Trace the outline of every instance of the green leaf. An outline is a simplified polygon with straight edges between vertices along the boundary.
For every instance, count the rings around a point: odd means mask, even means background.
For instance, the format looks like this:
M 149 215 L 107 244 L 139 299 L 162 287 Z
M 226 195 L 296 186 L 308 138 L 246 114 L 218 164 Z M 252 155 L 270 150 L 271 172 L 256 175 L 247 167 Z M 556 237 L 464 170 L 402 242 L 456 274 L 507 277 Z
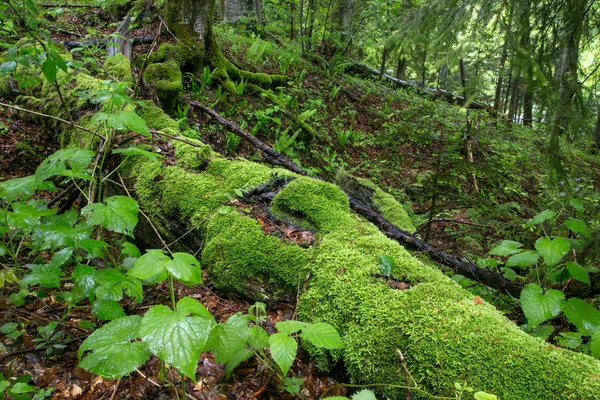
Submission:
M 56 78 L 57 70 L 56 64 L 49 58 L 46 58 L 44 62 L 43 62 L 41 66 L 43 74 L 48 81 L 53 84 L 56 82 Z
M 106 205 L 99 203 L 93 203 L 83 208 L 81 212 L 83 216 L 89 216 L 89 222 L 93 225 L 102 225 L 107 229 L 114 232 L 131 235 L 138 221 L 137 213 L 139 211 L 137 203 L 134 199 L 126 196 L 113 196 L 106 199 Z
M 332 325 L 320 322 L 320 323 L 309 324 L 302 330 L 301 337 L 316 346 L 328 349 L 339 349 L 345 347 L 338 332 Z
M 0 74 L 6 74 L 11 72 L 14 71 L 17 65 L 16 61 L 9 61 L 0 65 Z
M 594 331 L 591 336 L 591 355 L 596 358 L 600 359 L 600 326 L 598 326 Z
M 126 273 L 129 275 L 137 278 L 143 280 L 158 277 L 158 281 L 162 281 L 167 278 L 166 263 L 170 261 L 169 257 L 160 250 L 149 250 L 137 260 L 132 268 Z
M 235 368 L 255 354 L 255 350 L 244 348 L 234 354 L 227 363 L 225 368 L 226 376 L 229 379 L 231 375 Z
M 54 185 L 50 182 L 44 182 L 37 179 L 35 175 L 25 177 L 12 179 L 8 181 L 0 183 L 0 198 L 1 198 L 9 202 L 13 201 L 20 197 L 22 201 L 27 199 L 32 196 L 36 189 L 47 190 L 55 190 Z
M 122 244 L 121 254 L 136 258 L 137 258 L 141 257 L 141 253 L 137 247 L 132 243 L 128 242 L 126 242 Z
M 243 317 L 240 313 L 236 313 L 228 319 L 227 323 L 222 323 L 215 326 L 212 331 L 209 340 L 209 349 L 212 350 L 216 361 L 225 364 L 232 358 L 235 353 L 241 349 L 246 347 L 249 337 L 249 332 L 247 319 Z
M 22 382 L 19 382 L 14 384 L 10 391 L 11 394 L 22 394 L 26 393 L 35 392 L 36 388 L 26 383 Z
M 75 246 L 80 240 L 88 239 L 91 235 L 93 228 L 89 226 L 82 225 L 74 227 L 64 224 L 46 224 L 33 229 L 32 240 L 32 244 L 35 249 L 40 250 L 44 250 L 61 248 L 69 246 Z
M 546 210 L 542 212 L 533 217 L 532 219 L 528 220 L 527 225 L 528 226 L 538 225 L 556 216 L 556 212 L 550 210 Z
M 561 237 L 557 237 L 553 239 L 549 237 L 541 237 L 536 241 L 535 246 L 537 250 L 544 260 L 547 266 L 552 267 L 556 265 L 568 252 L 570 249 L 570 244 L 568 240 Z
M 276 327 L 279 332 L 285 334 L 292 334 L 298 332 L 304 328 L 308 325 L 307 323 L 294 320 L 290 320 L 286 321 L 277 322 Z
M 98 300 L 92 305 L 91 313 L 95 316 L 101 319 L 110 320 L 115 320 L 125 316 L 125 312 L 118 302 L 113 300 Z
M 94 268 L 87 265 L 79 264 L 73 271 L 71 277 L 74 283 L 74 287 L 72 292 L 74 297 L 75 302 L 79 301 L 85 298 L 92 299 L 96 285 L 95 272 L 96 272 Z
M 581 299 L 577 298 L 570 298 L 569 300 L 562 303 L 562 310 L 569 321 L 571 323 L 576 326 L 579 331 L 583 334 L 589 334 L 597 328 L 600 327 L 600 312 L 595 307 Z
M 7 388 L 10 386 L 10 382 L 5 380 L 0 380 L 0 394 Z
M 589 285 L 591 284 L 590 278 L 587 270 L 576 262 L 567 262 L 566 264 L 568 272 L 573 278 L 578 280 Z
M 584 238 L 589 240 L 592 236 L 590 231 L 587 225 L 584 221 L 577 219 L 571 218 L 564 223 L 568 228 L 574 232 L 581 234 Z
M 516 253 L 521 252 L 520 248 L 524 245 L 518 242 L 509 240 L 504 240 L 500 242 L 500 243 L 490 250 L 488 254 L 492 255 L 501 256 L 509 256 Z
M 249 333 L 248 345 L 254 349 L 262 349 L 269 346 L 268 340 L 270 336 L 260 325 L 254 325 L 249 328 L 250 335 Z
M 487 393 L 482 391 L 479 391 L 474 393 L 474 398 L 477 400 L 497 400 L 497 396 L 492 394 Z
M 59 69 L 63 70 L 64 72 L 68 72 L 67 70 L 67 66 L 65 61 L 60 54 L 53 50 L 49 50 L 48 55 L 48 56 L 56 66 Z
M 109 115 L 107 121 L 109 125 L 113 128 L 118 130 L 122 130 L 126 128 L 133 131 L 140 133 L 147 136 L 150 136 L 150 132 L 144 120 L 139 116 L 133 112 L 123 111 L 117 114 L 113 114 Z
M 151 160 L 152 161 L 156 161 L 160 159 L 164 158 L 164 156 L 142 149 L 138 147 L 127 147 L 129 148 L 116 149 L 111 152 L 114 154 L 121 154 L 127 157 L 136 156 L 141 156 Z
M 366 389 L 363 389 L 352 396 L 352 400 L 377 400 L 374 393 L 370 390 Z
M 93 151 L 85 149 L 67 148 L 58 151 L 45 159 L 36 169 L 35 176 L 38 180 L 43 181 L 55 175 L 73 177 L 77 177 L 91 181 L 94 178 L 86 171 L 88 166 L 95 154 Z
M 58 267 L 50 265 L 41 265 L 31 264 L 29 267 L 31 272 L 21 279 L 21 284 L 26 285 L 40 285 L 46 288 L 60 288 L 60 279 L 64 274 L 62 270 Z
M 559 339 L 558 337 L 558 342 L 562 347 L 566 347 L 571 349 L 575 349 L 582 344 L 582 340 L 581 333 L 577 332 L 565 332 L 561 333 Z
M 282 371 L 284 376 L 286 375 L 295 359 L 297 351 L 298 345 L 295 339 L 292 337 L 282 333 L 275 333 L 269 338 L 270 352 L 271 356 Z
M 195 373 L 200 354 L 205 348 L 210 332 L 214 325 L 209 319 L 193 316 L 187 316 L 187 312 L 179 310 L 174 311 L 163 305 L 157 305 L 148 310 L 142 320 L 140 331 L 143 341 L 147 343 L 152 352 L 162 360 L 170 364 L 180 372 L 195 380 Z
M 531 266 L 536 264 L 540 256 L 536 251 L 524 251 L 520 253 L 514 254 L 510 257 L 508 259 L 505 264 L 507 266 L 514 266 L 523 268 Z
M 552 334 L 554 330 L 554 326 L 547 324 L 542 324 L 544 325 L 540 325 L 536 326 L 530 334 L 532 336 L 537 337 L 543 340 L 545 340 Z
M 394 274 L 395 262 L 393 258 L 387 255 L 379 255 L 378 262 L 378 266 L 379 270 L 384 276 L 389 277 L 393 275 Z
M 148 360 L 150 353 L 147 343 L 138 341 L 142 316 L 130 316 L 118 319 L 107 324 L 92 333 L 82 344 L 79 349 L 78 355 L 80 359 L 85 351 L 93 351 L 79 362 L 79 367 L 109 379 L 115 379 L 130 373 Z
M 561 310 L 561 305 L 564 301 L 564 294 L 560 291 L 551 289 L 544 293 L 541 287 L 535 284 L 526 284 L 520 296 L 521 305 L 530 326 L 533 327 L 544 321 L 557 316 Z
M 165 267 L 173 276 L 176 279 L 188 286 L 192 286 L 196 284 L 202 284 L 202 271 L 199 263 L 195 257 L 187 253 L 177 252 L 179 253 L 173 253 L 173 260 L 168 261 L 165 265 Z
M 214 316 L 207 310 L 205 306 L 196 300 L 190 297 L 184 297 L 178 301 L 177 306 L 177 310 L 178 310 L 203 318 L 207 319 L 213 322 L 213 324 L 217 324 L 216 323 Z

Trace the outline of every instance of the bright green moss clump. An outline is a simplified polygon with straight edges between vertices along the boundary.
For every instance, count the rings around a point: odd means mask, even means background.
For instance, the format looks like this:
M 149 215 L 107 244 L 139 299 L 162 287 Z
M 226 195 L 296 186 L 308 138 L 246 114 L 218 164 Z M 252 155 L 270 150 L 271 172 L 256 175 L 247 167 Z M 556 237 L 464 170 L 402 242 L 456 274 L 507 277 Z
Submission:
M 117 54 L 107 58 L 104 64 L 104 68 L 108 75 L 120 81 L 127 82 L 133 82 L 133 78 L 131 72 L 131 68 L 130 61 L 121 53 L 117 53 Z
M 166 113 L 171 114 L 175 111 L 183 89 L 182 74 L 178 63 L 172 59 L 165 62 L 152 64 L 147 67 L 144 73 L 144 78 L 148 84 L 152 85 L 156 90 L 160 102 L 163 109 Z

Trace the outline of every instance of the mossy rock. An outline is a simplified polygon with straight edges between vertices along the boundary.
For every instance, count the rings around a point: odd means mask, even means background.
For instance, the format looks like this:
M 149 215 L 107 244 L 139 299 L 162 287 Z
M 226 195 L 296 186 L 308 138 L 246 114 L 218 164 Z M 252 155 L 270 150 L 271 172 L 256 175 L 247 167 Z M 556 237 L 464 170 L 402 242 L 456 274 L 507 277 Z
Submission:
M 108 75 L 120 81 L 125 82 L 129 82 L 133 83 L 133 77 L 131 73 L 131 68 L 130 61 L 121 53 L 117 53 L 117 54 L 107 58 L 104 64 L 104 68 Z
M 155 88 L 162 108 L 168 114 L 173 114 L 176 110 L 177 105 L 183 89 L 182 73 L 176 61 L 171 60 L 165 62 L 152 64 L 147 67 L 144 73 L 144 78 L 147 83 Z

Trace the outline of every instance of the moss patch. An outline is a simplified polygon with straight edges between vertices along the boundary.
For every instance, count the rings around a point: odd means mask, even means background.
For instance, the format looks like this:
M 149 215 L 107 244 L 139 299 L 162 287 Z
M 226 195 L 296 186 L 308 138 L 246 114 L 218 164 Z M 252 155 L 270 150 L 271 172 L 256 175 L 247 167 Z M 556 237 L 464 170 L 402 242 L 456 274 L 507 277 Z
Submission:
M 104 68 L 108 75 L 120 81 L 127 82 L 134 82 L 133 77 L 131 73 L 131 68 L 130 61 L 121 53 L 117 53 L 117 54 L 107 58 L 104 64 Z

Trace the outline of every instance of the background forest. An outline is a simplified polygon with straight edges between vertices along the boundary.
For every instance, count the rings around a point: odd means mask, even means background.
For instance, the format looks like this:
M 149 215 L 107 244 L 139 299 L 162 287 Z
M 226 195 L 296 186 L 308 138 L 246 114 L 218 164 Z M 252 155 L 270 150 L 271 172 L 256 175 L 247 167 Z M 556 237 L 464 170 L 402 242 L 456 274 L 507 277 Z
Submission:
M 0 385 L 0 398 L 201 398 L 434 398 L 455 399 L 598 398 L 600 346 L 599 190 L 600 162 L 600 5 L 592 0 L 537 1 L 511 0 L 448 1 L 364 0 L 86 0 L 51 4 L 34 0 L 8 0 L 0 5 Z M 446 336 L 456 333 L 444 325 L 422 341 L 437 345 L 430 358 L 417 352 L 370 353 L 371 340 L 356 340 L 357 331 L 328 314 L 323 299 L 350 309 L 342 290 L 318 298 L 319 271 L 311 269 L 329 244 L 327 235 L 352 243 L 368 242 L 369 273 L 355 276 L 406 294 L 442 273 L 467 291 L 468 307 L 488 306 L 473 326 L 483 337 L 496 328 L 476 324 L 507 323 L 529 336 L 514 346 L 546 342 L 538 353 L 558 351 L 536 363 L 505 360 L 500 367 L 515 374 L 496 384 L 494 353 L 480 353 L 481 377 L 446 354 L 478 353 L 478 339 L 466 335 L 452 340 L 476 346 L 446 351 Z M 436 273 L 424 272 L 367 228 L 367 221 L 411 252 L 411 256 Z M 212 177 L 182 189 L 168 179 L 175 167 Z M 323 198 L 324 207 L 351 206 L 353 214 L 332 208 L 312 219 L 302 207 L 313 212 L 324 181 L 334 183 Z M 367 337 L 390 334 L 369 325 L 370 311 L 362 311 L 356 328 Z M 534 380 L 548 367 L 548 386 L 523 387 L 516 377 Z M 296 183 L 307 197 L 297 196 L 298 210 L 281 193 Z M 250 217 L 261 226 L 255 243 L 253 233 L 236 216 Z M 237 262 L 251 273 L 240 278 L 229 271 Z M 283 272 L 278 277 L 270 270 L 283 263 L 298 270 Z M 372 373 L 380 359 L 397 369 Z M 190 39 L 185 20 L 196 18 L 194 36 Z M 344 264 L 333 274 L 341 276 L 352 268 Z M 355 199 L 372 215 L 352 206 Z M 237 237 L 223 226 L 246 233 Z M 172 185 L 158 196 L 160 184 Z

